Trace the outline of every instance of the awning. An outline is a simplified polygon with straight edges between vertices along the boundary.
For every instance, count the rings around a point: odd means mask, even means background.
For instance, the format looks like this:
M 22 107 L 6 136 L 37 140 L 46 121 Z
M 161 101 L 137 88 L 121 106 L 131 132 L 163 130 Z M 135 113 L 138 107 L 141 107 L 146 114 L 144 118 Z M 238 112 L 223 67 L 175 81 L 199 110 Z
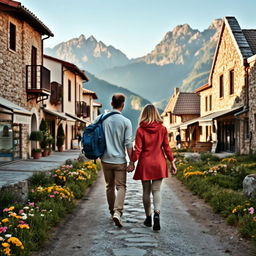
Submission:
M 205 125 L 210 124 L 208 125 L 212 124 L 212 121 L 218 118 L 225 116 L 232 115 L 242 110 L 243 108 L 243 106 L 239 106 L 241 107 L 231 108 L 233 109 L 224 110 L 216 112 L 213 113 L 206 116 L 201 117 L 199 121 L 199 125 Z
M 67 113 L 65 113 L 66 115 L 72 118 L 76 121 L 78 121 L 84 123 L 91 123 L 88 121 L 86 121 L 74 115 Z
M 188 126 L 193 124 L 199 122 L 200 117 L 194 119 L 192 119 L 181 124 L 180 124 L 179 128 L 180 126 L 180 129 L 187 129 Z
M 13 114 L 13 123 L 24 124 L 30 124 L 31 118 L 32 113 L 26 109 L 4 98 L 0 97 L 0 107 L 7 109 L 13 113 L 9 113 L 12 114 Z
M 56 116 L 58 118 L 63 120 L 67 120 L 69 118 L 64 114 L 66 113 L 60 112 L 59 112 L 47 109 L 44 109 L 44 112 L 50 115 Z

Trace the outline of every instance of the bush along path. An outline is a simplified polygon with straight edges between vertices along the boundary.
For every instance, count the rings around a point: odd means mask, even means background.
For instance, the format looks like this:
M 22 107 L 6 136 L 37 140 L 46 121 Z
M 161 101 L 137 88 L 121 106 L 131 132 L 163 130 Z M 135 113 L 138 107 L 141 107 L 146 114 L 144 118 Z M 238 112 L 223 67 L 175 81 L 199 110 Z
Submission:
M 252 240 L 256 243 L 256 199 L 250 199 L 243 195 L 242 188 L 243 179 L 249 174 L 255 173 L 256 162 L 256 158 L 251 156 L 237 156 L 221 159 L 215 157 L 210 154 L 201 154 L 201 161 L 192 162 L 182 156 L 183 155 L 178 154 L 176 156 L 178 169 L 179 171 L 177 177 L 195 194 L 209 203 L 215 212 L 220 214 L 225 217 L 228 224 L 237 226 L 242 237 Z
M 66 215 L 72 211 L 76 204 L 76 199 L 80 199 L 84 194 L 87 187 L 96 179 L 98 170 L 101 169 L 99 165 L 92 162 L 82 162 L 74 161 L 67 165 L 64 165 L 59 168 L 48 173 L 39 173 L 35 174 L 30 178 L 29 197 L 27 204 L 23 205 L 15 203 L 15 197 L 8 195 L 0 195 L 0 256 L 7 255 L 29 255 L 31 251 L 37 250 L 43 243 L 46 239 L 50 230 L 60 222 Z

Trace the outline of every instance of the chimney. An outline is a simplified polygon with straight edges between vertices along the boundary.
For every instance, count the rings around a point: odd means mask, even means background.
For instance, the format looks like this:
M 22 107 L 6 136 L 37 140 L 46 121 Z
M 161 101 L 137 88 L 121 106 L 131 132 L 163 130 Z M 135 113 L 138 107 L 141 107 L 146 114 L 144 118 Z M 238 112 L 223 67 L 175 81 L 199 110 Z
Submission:
M 174 88 L 174 95 L 177 95 L 179 92 L 179 88 Z

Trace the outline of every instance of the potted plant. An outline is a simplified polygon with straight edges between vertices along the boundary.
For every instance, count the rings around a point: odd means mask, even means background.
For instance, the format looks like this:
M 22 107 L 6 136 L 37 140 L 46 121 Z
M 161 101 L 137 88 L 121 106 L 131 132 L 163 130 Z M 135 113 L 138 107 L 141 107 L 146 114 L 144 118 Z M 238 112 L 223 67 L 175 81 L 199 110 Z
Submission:
M 61 123 L 58 127 L 57 134 L 57 143 L 58 151 L 61 152 L 63 151 L 63 147 L 65 138 L 64 130 L 62 125 Z
M 37 159 L 41 157 L 41 149 L 39 148 L 37 148 L 37 142 L 43 141 L 41 140 L 43 139 L 42 132 L 40 131 L 32 131 L 30 135 L 30 139 L 31 141 L 35 141 L 36 143 L 35 148 L 32 149 L 32 157 L 33 155 L 34 159 Z
M 55 141 L 52 135 L 49 135 L 47 141 L 47 143 L 49 151 L 49 156 L 51 154 L 52 150 L 52 145 L 53 145 Z
M 34 159 L 40 159 L 42 155 L 42 150 L 39 148 L 35 148 L 37 149 L 32 149 L 32 154 Z
M 42 133 L 43 138 L 42 139 L 40 143 L 41 149 L 43 150 L 42 153 L 43 157 L 48 156 L 49 152 L 48 144 L 48 139 L 49 135 L 47 122 L 43 119 L 42 118 L 39 128 Z

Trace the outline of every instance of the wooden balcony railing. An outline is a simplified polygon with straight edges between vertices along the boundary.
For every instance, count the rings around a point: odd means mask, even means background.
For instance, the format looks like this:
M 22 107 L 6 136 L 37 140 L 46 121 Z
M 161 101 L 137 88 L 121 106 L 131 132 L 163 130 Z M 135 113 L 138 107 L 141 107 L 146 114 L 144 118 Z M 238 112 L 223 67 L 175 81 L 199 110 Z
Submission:
M 90 116 L 90 114 L 89 109 L 90 111 L 90 106 L 89 106 L 83 101 L 77 101 L 76 104 L 76 114 L 78 117 L 82 117 L 85 118 L 89 116 Z
M 32 94 L 36 94 L 40 96 L 46 95 L 50 95 L 51 94 L 50 77 L 50 70 L 41 65 L 27 65 L 26 68 L 26 86 L 27 92 Z

